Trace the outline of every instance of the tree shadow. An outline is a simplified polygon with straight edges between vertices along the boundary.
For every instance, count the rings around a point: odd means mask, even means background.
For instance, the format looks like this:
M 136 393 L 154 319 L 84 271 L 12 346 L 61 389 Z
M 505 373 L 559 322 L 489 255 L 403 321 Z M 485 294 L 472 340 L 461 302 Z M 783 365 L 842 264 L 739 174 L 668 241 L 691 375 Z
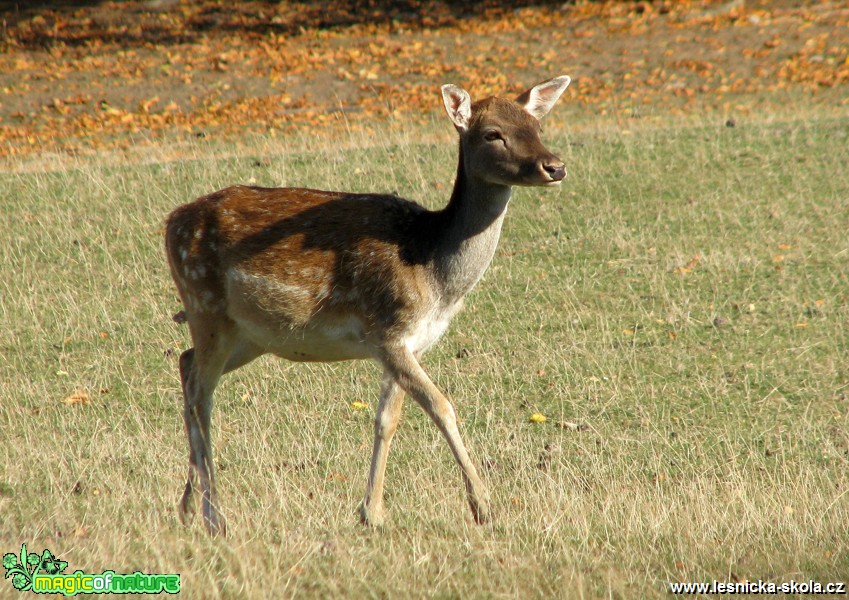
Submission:
M 510 14 L 520 7 L 539 6 L 561 7 L 564 0 L 527 0 L 518 3 L 505 0 L 333 0 L 329 2 L 307 1 L 288 11 L 284 3 L 268 0 L 237 2 L 225 7 L 216 2 L 197 0 L 188 14 L 177 0 L 154 0 L 105 3 L 101 0 L 0 0 L 0 20 L 6 33 L 20 46 L 31 48 L 47 48 L 57 45 L 79 46 L 95 41 L 127 47 L 134 47 L 146 44 L 188 43 L 202 36 L 213 36 L 219 32 L 242 34 L 249 38 L 272 33 L 294 37 L 308 30 L 331 30 L 370 24 L 394 24 L 413 29 L 449 26 L 463 20 L 487 14 Z
M 13 12 L 36 11 L 46 9 L 71 8 L 77 8 L 94 5 L 102 3 L 102 0 L 0 0 L 0 12 Z
M 13 25 L 23 19 L 29 18 L 43 11 L 58 11 L 77 10 L 95 6 L 102 4 L 104 0 L 0 0 L 0 19 L 4 20 L 7 25 Z

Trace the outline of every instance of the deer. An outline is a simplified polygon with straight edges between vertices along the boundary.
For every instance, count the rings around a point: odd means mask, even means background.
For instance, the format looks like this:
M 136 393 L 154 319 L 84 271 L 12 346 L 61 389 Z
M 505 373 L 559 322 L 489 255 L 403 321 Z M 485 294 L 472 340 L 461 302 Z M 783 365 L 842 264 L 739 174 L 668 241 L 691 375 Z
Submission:
M 226 534 L 226 525 L 218 503 L 210 433 L 213 393 L 221 377 L 268 353 L 296 362 L 372 359 L 382 368 L 371 462 L 359 516 L 362 523 L 376 528 L 384 525 L 384 476 L 390 445 L 399 423 L 404 396 L 409 394 L 437 426 L 459 466 L 474 521 L 484 523 L 491 519 L 490 496 L 460 436 L 455 408 L 424 371 L 420 358 L 442 335 L 492 261 L 513 186 L 558 186 L 566 176 L 565 164 L 541 143 L 541 121 L 568 87 L 571 77 L 561 76 L 537 84 L 513 99 L 494 96 L 474 102 L 467 91 L 450 83 L 441 87 L 443 105 L 459 136 L 459 158 L 453 190 L 446 206 L 434 211 L 396 195 L 338 192 L 299 188 L 228 187 L 178 207 L 166 218 L 165 237 L 166 258 L 182 304 L 193 347 L 180 354 L 179 366 L 189 450 L 189 474 L 179 506 L 180 520 L 188 526 L 195 512 L 194 491 L 200 485 L 204 523 L 209 535 Z

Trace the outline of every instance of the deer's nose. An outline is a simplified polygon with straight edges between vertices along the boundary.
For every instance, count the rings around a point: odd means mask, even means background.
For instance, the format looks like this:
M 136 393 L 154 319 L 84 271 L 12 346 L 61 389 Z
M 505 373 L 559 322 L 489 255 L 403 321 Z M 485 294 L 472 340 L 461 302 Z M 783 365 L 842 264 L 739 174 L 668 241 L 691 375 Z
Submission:
M 558 160 L 552 160 L 543 162 L 543 169 L 553 181 L 559 181 L 565 178 L 566 172 L 564 163 Z

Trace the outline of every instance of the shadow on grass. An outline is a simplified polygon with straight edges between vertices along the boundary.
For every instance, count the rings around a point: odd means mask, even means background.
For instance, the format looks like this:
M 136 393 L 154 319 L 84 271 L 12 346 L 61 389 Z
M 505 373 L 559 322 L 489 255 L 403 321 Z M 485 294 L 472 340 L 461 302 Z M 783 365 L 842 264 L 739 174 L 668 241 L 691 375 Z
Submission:
M 97 41 L 131 47 L 147 44 L 185 43 L 217 32 L 242 33 L 249 38 L 272 33 L 294 37 L 307 30 L 341 29 L 362 24 L 397 24 L 412 28 L 446 26 L 488 13 L 509 14 L 521 7 L 538 6 L 561 7 L 564 0 L 527 0 L 523 2 L 500 0 L 335 0 L 328 2 L 308 1 L 293 7 L 277 1 L 259 0 L 233 3 L 228 6 L 208 0 L 201 0 L 185 5 L 176 0 L 160 0 L 105 2 L 98 0 L 21 0 L 17 1 L 0 1 L 0 18 L 6 33 L 19 46 L 27 48 L 47 48 L 57 45 L 79 46 Z

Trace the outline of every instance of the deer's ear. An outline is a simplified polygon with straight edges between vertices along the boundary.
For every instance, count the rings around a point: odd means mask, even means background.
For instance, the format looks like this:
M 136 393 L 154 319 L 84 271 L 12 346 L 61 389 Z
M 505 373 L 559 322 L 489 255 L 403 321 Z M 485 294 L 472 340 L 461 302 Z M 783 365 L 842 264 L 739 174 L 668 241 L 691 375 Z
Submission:
M 516 98 L 516 102 L 524 107 L 527 112 L 539 120 L 548 113 L 561 96 L 568 86 L 571 80 L 570 76 L 561 76 L 541 83 L 531 88 L 520 95 Z
M 458 131 L 464 132 L 468 129 L 471 117 L 471 99 L 468 93 L 463 89 L 451 84 L 442 85 L 442 94 L 444 105 L 449 116 Z

